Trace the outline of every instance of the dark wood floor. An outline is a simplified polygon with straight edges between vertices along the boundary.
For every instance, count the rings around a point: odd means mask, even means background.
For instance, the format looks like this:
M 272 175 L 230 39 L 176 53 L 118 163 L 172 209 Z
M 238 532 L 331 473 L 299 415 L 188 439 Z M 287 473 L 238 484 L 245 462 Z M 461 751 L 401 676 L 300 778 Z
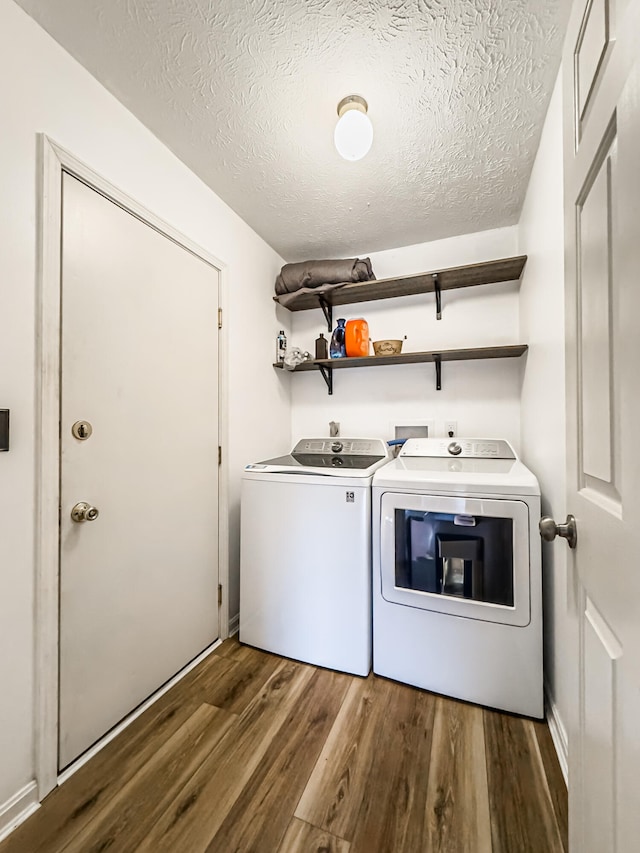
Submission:
M 0 845 L 0 853 L 84 853 L 140 851 L 151 853 L 313 853 L 551 853 L 567 850 L 567 793 L 546 724 L 464 704 L 373 676 L 361 679 L 278 658 L 228 640 L 45 800 L 41 808 Z

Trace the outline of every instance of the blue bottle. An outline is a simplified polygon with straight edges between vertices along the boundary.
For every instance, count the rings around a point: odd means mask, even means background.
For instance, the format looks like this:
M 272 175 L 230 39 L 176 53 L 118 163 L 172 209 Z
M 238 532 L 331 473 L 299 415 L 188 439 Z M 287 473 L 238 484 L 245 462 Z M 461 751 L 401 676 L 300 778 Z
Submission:
M 330 344 L 330 358 L 339 358 L 346 357 L 345 336 L 345 319 L 338 319 L 336 328 L 333 332 Z

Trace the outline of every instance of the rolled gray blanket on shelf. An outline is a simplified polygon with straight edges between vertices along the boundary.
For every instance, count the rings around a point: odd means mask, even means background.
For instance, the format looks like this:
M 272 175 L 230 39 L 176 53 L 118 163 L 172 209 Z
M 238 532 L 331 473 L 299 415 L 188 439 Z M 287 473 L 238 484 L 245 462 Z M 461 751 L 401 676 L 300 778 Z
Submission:
M 373 272 L 369 258 L 359 259 L 348 259 L 308 261 L 284 265 L 276 279 L 275 286 L 278 301 L 285 306 L 293 302 L 299 294 L 312 292 L 321 293 L 355 282 L 375 280 L 375 276 Z

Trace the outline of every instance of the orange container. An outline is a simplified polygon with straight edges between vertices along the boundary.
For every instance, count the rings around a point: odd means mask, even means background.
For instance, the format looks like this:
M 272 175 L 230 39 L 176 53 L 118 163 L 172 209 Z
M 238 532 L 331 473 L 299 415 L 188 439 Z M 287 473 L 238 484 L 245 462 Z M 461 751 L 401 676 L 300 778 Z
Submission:
M 348 320 L 345 327 L 345 345 L 347 357 L 360 357 L 369 355 L 369 330 L 367 321 L 361 318 Z

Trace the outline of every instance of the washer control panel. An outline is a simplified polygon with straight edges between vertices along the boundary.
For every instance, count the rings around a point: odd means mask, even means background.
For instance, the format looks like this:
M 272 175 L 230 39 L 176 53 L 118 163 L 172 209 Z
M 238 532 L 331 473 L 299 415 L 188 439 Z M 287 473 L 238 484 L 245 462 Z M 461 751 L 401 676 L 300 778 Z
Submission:
M 452 439 L 409 439 L 404 445 L 399 456 L 426 457 L 508 459 L 516 459 L 517 457 L 511 445 L 505 440 L 466 438 Z
M 362 439 L 332 438 L 330 439 L 304 439 L 298 442 L 292 452 L 296 454 L 331 454 L 367 456 L 377 455 L 386 456 L 387 452 L 386 443 L 380 439 Z

